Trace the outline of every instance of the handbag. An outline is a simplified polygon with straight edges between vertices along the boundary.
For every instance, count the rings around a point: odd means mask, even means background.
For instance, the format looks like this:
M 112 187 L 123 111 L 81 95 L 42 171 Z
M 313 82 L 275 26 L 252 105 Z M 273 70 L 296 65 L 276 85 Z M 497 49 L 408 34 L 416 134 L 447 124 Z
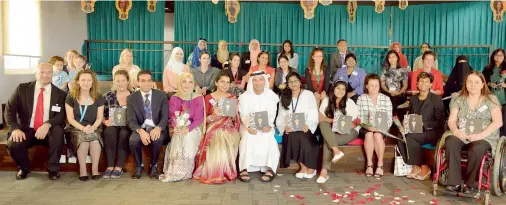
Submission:
M 74 132 L 80 140 L 86 142 L 90 142 L 96 140 L 100 139 L 99 138 L 98 134 L 95 132 L 88 134 L 80 130 L 74 129 L 77 132 Z M 87 109 L 89 105 L 89 101 L 90 97 L 87 97 L 86 104 L 84 110 L 82 109 L 80 105 L 79 106 L 81 116 L 80 117 L 79 123 L 83 123 L 82 122 L 86 113 Z
M 412 168 L 412 165 L 409 165 L 405 163 L 403 158 L 401 154 L 400 153 L 398 146 L 396 144 L 395 151 L 395 159 L 394 172 L 394 176 L 407 176 Z

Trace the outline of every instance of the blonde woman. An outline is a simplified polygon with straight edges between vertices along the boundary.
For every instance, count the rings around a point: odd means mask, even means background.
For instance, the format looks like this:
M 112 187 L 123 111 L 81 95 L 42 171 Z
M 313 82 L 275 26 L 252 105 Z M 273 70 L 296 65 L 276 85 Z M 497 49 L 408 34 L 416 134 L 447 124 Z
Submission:
M 125 49 L 121 52 L 119 60 L 119 64 L 113 67 L 112 74 L 114 79 L 114 74 L 119 70 L 124 70 L 128 72 L 131 80 L 130 81 L 130 87 L 135 88 L 139 87 L 138 86 L 137 77 L 138 72 L 141 70 L 137 65 L 133 64 L 133 52 L 129 49 Z
M 75 50 L 70 50 L 68 51 L 67 51 L 64 57 L 64 64 L 63 71 L 69 73 L 69 70 L 76 68 L 75 67 L 73 63 L 73 60 L 76 55 L 78 55 L 78 52 Z
M 211 66 L 214 67 L 221 69 L 223 69 L 228 68 L 230 63 L 228 60 L 229 60 L 229 56 L 228 45 L 226 41 L 222 40 L 220 40 L 218 44 L 218 49 L 216 54 L 214 55 L 213 56 L 211 62 Z
M 69 125 L 65 129 L 65 134 L 71 150 L 71 157 L 77 153 L 80 169 L 79 179 L 86 182 L 89 178 L 87 174 L 86 163 L 86 158 L 89 152 L 92 159 L 92 179 L 97 180 L 101 178 L 98 169 L 98 165 L 103 141 L 101 136 L 102 132 L 101 124 L 103 119 L 104 107 L 104 98 L 98 91 L 98 82 L 95 73 L 90 70 L 85 69 L 78 72 L 75 79 L 76 85 L 72 87 L 69 94 L 66 99 L 65 105 L 67 118 Z

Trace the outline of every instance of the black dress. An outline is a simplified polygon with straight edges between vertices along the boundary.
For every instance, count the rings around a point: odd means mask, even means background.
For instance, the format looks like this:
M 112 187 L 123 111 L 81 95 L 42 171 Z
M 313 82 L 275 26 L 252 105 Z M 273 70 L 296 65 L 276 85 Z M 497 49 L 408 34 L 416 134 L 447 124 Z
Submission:
M 93 125 L 97 118 L 97 111 L 99 107 L 104 105 L 104 99 L 101 95 L 95 99 L 93 103 L 86 108 L 82 122 L 79 122 L 81 118 L 80 105 L 84 112 L 85 106 L 79 104 L 74 98 L 67 94 L 66 102 L 65 103 L 72 107 L 73 107 L 74 119 L 84 126 Z M 69 124 L 65 129 L 65 135 L 70 152 L 70 157 L 74 156 L 80 144 L 85 141 L 79 137 L 79 132 L 83 132 Z M 99 136 L 98 139 L 101 145 L 103 145 L 102 132 L 102 126 L 99 126 L 95 132 Z

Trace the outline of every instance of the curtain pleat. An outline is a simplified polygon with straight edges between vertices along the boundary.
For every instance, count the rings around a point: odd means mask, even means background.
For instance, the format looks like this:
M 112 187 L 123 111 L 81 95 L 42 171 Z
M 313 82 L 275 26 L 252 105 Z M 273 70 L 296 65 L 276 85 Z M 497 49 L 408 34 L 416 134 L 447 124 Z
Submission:
M 87 19 L 89 40 L 124 40 L 147 41 L 164 41 L 164 7 L 165 1 L 158 1 L 156 11 L 152 13 L 147 10 L 147 1 L 132 1 L 132 7 L 129 13 L 128 19 L 124 21 L 119 20 L 114 1 L 97 1 L 95 5 L 95 11 L 88 15 Z M 155 44 L 141 43 L 137 44 L 117 43 L 90 43 L 89 47 L 90 49 L 88 58 L 92 65 L 92 69 L 100 75 L 110 75 L 114 66 L 118 64 L 121 51 L 126 48 L 133 49 L 133 62 L 142 69 L 147 69 L 153 72 L 153 78 L 159 81 L 162 77 L 164 65 L 163 44 Z M 82 52 L 86 55 L 86 50 Z
M 489 2 L 471 2 L 413 5 L 408 6 L 404 11 L 395 6 L 386 7 L 384 12 L 380 14 L 376 13 L 373 6 L 358 5 L 355 23 L 349 23 L 346 6 L 340 5 L 318 6 L 315 10 L 315 17 L 310 20 L 304 18 L 303 10 L 299 4 L 255 2 L 241 2 L 241 9 L 236 24 L 229 23 L 226 16 L 223 1 L 215 5 L 208 1 L 175 1 L 175 41 L 196 42 L 192 44 L 175 45 L 182 47 L 185 52 L 186 59 L 200 37 L 212 42 L 223 40 L 230 42 L 243 42 L 247 43 L 252 39 L 257 39 L 262 43 L 281 43 L 288 38 L 295 44 L 335 45 L 338 39 L 346 39 L 352 50 L 357 54 L 359 66 L 372 73 L 379 73 L 389 44 L 397 41 L 406 46 L 416 47 L 403 49 L 411 65 L 420 52 L 418 46 L 426 41 L 431 45 L 456 46 L 452 48 L 434 48 L 438 56 L 440 68 L 444 73 L 449 74 L 459 54 L 467 54 L 474 69 L 481 70 L 488 61 L 489 48 L 465 48 L 457 46 L 469 45 L 490 45 L 494 48 L 506 47 L 506 22 L 498 23 L 494 22 Z M 312 48 L 306 47 L 295 47 L 295 51 L 299 54 L 299 72 L 303 72 L 308 61 L 308 55 Z M 281 48 L 265 45 L 260 48 L 271 52 L 272 66 L 276 65 L 275 58 Z M 326 61 L 330 60 L 330 53 L 335 52 L 337 47 L 324 47 Z M 229 50 L 243 52 L 248 51 L 248 45 L 243 46 L 229 46 Z M 210 45 L 209 50 L 213 55 L 216 51 L 217 46 Z M 381 46 L 384 48 L 364 48 L 360 46 Z M 392 36 L 387 35 L 392 26 Z M 390 15 L 393 16 L 390 24 Z

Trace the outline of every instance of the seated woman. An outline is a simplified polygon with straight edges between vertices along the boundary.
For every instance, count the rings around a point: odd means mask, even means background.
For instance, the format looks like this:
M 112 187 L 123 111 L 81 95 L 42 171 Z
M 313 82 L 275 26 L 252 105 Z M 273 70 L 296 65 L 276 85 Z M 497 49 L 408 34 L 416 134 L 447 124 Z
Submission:
M 229 67 L 229 54 L 227 42 L 223 40 L 220 40 L 218 43 L 218 48 L 216 54 L 212 56 L 211 62 L 211 66 L 220 69 L 224 69 Z
M 248 75 L 249 77 L 253 72 L 258 71 L 263 71 L 267 75 L 269 83 L 269 88 L 273 90 L 274 85 L 275 73 L 275 69 L 269 66 L 271 61 L 269 53 L 265 51 L 261 51 L 258 55 L 257 62 L 258 64 L 254 66 L 252 65 L 250 68 Z
M 316 175 L 319 158 L 319 144 L 314 134 L 318 126 L 318 108 L 313 93 L 307 90 L 302 89 L 301 77 L 298 73 L 292 72 L 285 78 L 288 84 L 288 88 L 284 90 L 281 95 L 281 102 L 278 109 L 278 116 L 276 122 L 277 127 L 280 133 L 283 133 L 283 138 L 280 167 L 283 168 L 290 166 L 290 161 L 295 159 L 300 165 L 300 170 L 294 175 L 300 179 L 305 178 L 310 179 Z M 303 114 L 305 123 L 297 126 L 297 119 L 293 119 L 295 114 Z
M 104 145 L 106 152 L 107 168 L 103 174 L 103 178 L 118 178 L 123 174 L 122 169 L 129 150 L 129 139 L 131 132 L 127 125 L 123 126 L 116 126 L 112 124 L 112 118 L 114 118 L 114 109 L 121 108 L 126 108 L 127 98 L 131 93 L 129 86 L 129 74 L 123 70 L 118 70 L 114 76 L 114 85 L 117 90 L 107 92 L 104 96 L 105 100 L 104 109 L 104 119 L 102 123 L 105 127 L 103 137 L 105 141 Z M 124 117 L 126 120 L 126 115 L 119 118 Z
M 336 81 L 333 85 L 329 92 L 329 97 L 324 99 L 321 104 L 319 110 L 319 125 L 324 141 L 323 150 L 322 169 L 316 183 L 325 183 L 329 178 L 328 171 L 331 167 L 331 163 L 335 163 L 344 156 L 344 153 L 338 149 L 338 146 L 347 144 L 358 137 L 358 126 L 351 130 L 349 134 L 342 134 L 337 132 L 333 132 L 332 129 L 335 115 L 342 115 L 351 116 L 354 122 L 358 116 L 358 108 L 354 101 L 346 97 L 347 83 L 343 81 Z
M 416 114 L 422 116 L 422 125 L 423 129 L 422 133 L 410 133 L 406 134 L 406 144 L 403 142 L 398 140 L 398 147 L 404 159 L 409 165 L 413 165 L 411 172 L 407 176 L 408 178 L 412 178 L 420 180 L 424 180 L 430 177 L 431 171 L 429 166 L 424 163 L 423 155 L 421 145 L 429 143 L 435 145 L 440 137 L 444 132 L 445 115 L 444 108 L 441 96 L 433 94 L 430 90 L 434 79 L 432 75 L 428 73 L 422 72 L 417 77 L 417 81 L 419 94 L 410 98 L 409 109 L 407 114 Z M 406 145 L 408 151 L 406 153 Z
M 180 75 L 184 72 L 190 72 L 188 65 L 183 64 L 184 54 L 183 50 L 179 47 L 175 47 L 172 51 L 168 62 L 164 69 L 163 78 L 163 88 L 164 92 L 168 94 L 169 97 L 173 95 L 176 91 L 179 84 L 179 79 Z
M 295 69 L 289 66 L 289 61 L 287 56 L 283 54 L 278 56 L 278 61 L 279 67 L 276 71 L 276 75 L 274 85 L 275 83 L 275 92 L 279 93 L 284 89 L 287 87 L 286 78 L 287 75 L 291 73 L 296 71 Z
M 191 70 L 191 72 L 195 80 L 195 85 L 196 85 L 195 89 L 197 93 L 203 96 L 207 94 L 212 92 L 215 88 L 214 81 L 219 73 L 221 71 L 217 68 L 209 66 L 210 58 L 210 54 L 207 52 L 201 52 L 200 57 L 200 66 L 195 68 Z
M 282 45 L 281 50 L 281 51 L 277 56 L 278 62 L 277 67 L 281 67 L 281 65 L 279 61 L 279 59 L 281 55 L 285 55 L 287 57 L 288 61 L 288 66 L 290 67 L 295 71 L 293 72 L 298 72 L 299 56 L 294 50 L 292 41 L 288 40 L 285 40 Z
M 431 90 L 434 94 L 442 96 L 444 93 L 443 86 L 444 82 L 443 81 L 443 77 L 442 73 L 438 70 L 434 68 L 434 63 L 436 60 L 436 55 L 434 52 L 430 51 L 426 51 L 423 55 L 422 57 L 423 61 L 423 67 L 417 70 L 412 73 L 412 76 L 417 76 L 422 72 L 430 73 L 434 78 L 434 79 Z M 417 87 L 417 83 L 416 78 L 412 78 L 410 87 L 411 89 L 411 93 L 414 95 L 418 93 Z
M 128 73 L 131 80 L 130 83 L 130 87 L 134 89 L 138 87 L 137 77 L 138 71 L 139 73 L 141 69 L 137 65 L 133 64 L 133 52 L 129 49 L 125 49 L 121 52 L 119 60 L 119 64 L 113 67 L 112 74 L 114 79 L 114 74 L 119 70 L 124 70 Z M 115 89 L 113 86 L 113 90 Z
M 339 68 L 334 76 L 333 82 L 340 80 L 345 82 L 348 84 L 347 89 L 347 97 L 351 99 L 356 102 L 357 102 L 358 97 L 364 93 L 364 80 L 366 75 L 365 71 L 357 66 L 357 61 L 356 56 L 352 53 L 350 53 L 345 56 L 345 60 L 346 66 Z
M 465 78 L 465 83 L 459 96 L 453 99 L 450 105 L 450 115 L 448 121 L 448 125 L 450 130 L 445 133 L 443 137 L 446 136 L 444 147 L 448 163 L 448 169 L 447 190 L 453 192 L 460 192 L 462 179 L 461 172 L 461 150 L 468 150 L 466 177 L 464 182 L 465 186 L 462 193 L 474 195 L 478 185 L 476 180 L 480 171 L 481 160 L 485 153 L 491 149 L 494 155 L 496 145 L 500 137 L 498 129 L 503 125 L 501 113 L 501 108 L 498 99 L 490 91 L 487 86 L 483 74 L 477 71 L 473 71 Z M 487 127 L 482 130 L 480 129 L 475 131 L 471 131 L 470 126 L 471 121 L 476 120 Z
M 378 161 L 377 164 L 377 168 L 374 175 L 377 179 L 383 176 L 383 160 L 385 145 L 383 134 L 378 129 L 377 120 L 372 118 L 378 113 L 382 112 L 386 113 L 387 119 L 380 119 L 382 120 L 386 120 L 387 124 L 386 132 L 392 124 L 392 104 L 389 97 L 379 92 L 380 90 L 380 79 L 378 75 L 374 74 L 369 74 L 365 79 L 365 86 L 364 95 L 361 95 L 358 99 L 357 104 L 359 112 L 359 118 L 361 122 L 370 125 L 362 127 L 359 131 L 359 137 L 364 138 L 364 147 L 366 154 L 367 162 L 365 174 L 368 177 L 373 176 L 373 154 L 376 153 Z
M 473 70 L 468 61 L 467 57 L 463 55 L 461 55 L 457 57 L 457 58 L 455 66 L 454 66 L 444 87 L 444 93 L 443 98 L 453 95 L 457 95 L 457 93 L 461 90 L 464 83 L 465 77 Z M 443 103 L 445 107 L 445 109 L 449 114 L 449 106 L 450 100 L 445 100 Z M 485 78 L 487 78 L 485 73 Z
M 383 68 L 381 76 L 381 86 L 383 93 L 390 97 L 393 107 L 396 108 L 401 104 L 403 104 L 406 100 L 405 92 L 408 87 L 408 69 L 405 67 L 401 67 L 401 63 L 399 54 L 394 50 L 390 50 L 387 54 L 383 64 Z M 397 113 L 394 109 L 394 116 Z
M 260 43 L 258 40 L 254 39 L 250 41 L 248 49 L 248 52 L 244 52 L 242 55 L 241 60 L 241 69 L 247 71 L 245 72 L 249 72 L 251 67 L 254 66 L 256 66 L 258 63 L 257 58 L 259 54 L 261 51 L 260 47 Z
M 230 87 L 228 91 L 230 93 L 236 95 L 234 96 L 238 96 L 243 93 L 245 89 L 246 81 L 245 76 L 246 76 L 248 72 L 240 68 L 241 64 L 241 58 L 239 54 L 237 53 L 232 53 L 230 56 L 230 63 L 229 67 L 225 69 L 225 71 L 229 76 L 232 81 L 229 87 Z
M 179 181 L 192 178 L 192 174 L 194 170 L 195 162 L 195 157 L 197 153 L 199 144 L 202 138 L 205 114 L 204 111 L 204 99 L 200 94 L 192 92 L 195 86 L 194 76 L 190 73 L 183 73 L 180 78 L 180 83 L 177 92 L 170 98 L 169 105 L 169 111 L 170 127 L 172 131 L 171 136 L 171 142 L 167 147 L 165 155 L 163 172 L 164 174 L 159 177 L 161 181 L 165 182 L 172 181 Z
M 327 92 L 330 84 L 330 80 L 331 70 L 327 66 L 325 62 L 323 49 L 319 48 L 314 48 L 310 54 L 309 62 L 305 72 L 305 77 L 308 90 L 314 93 L 318 106 L 322 100 L 327 97 L 326 91 Z
M 187 64 L 191 70 L 200 68 L 201 63 L 199 59 L 200 59 L 201 53 L 206 52 L 208 52 L 207 47 L 207 40 L 202 38 L 200 38 L 197 43 L 193 50 L 189 55 L 187 61 L 186 65 Z
M 101 135 L 102 131 L 101 125 L 104 114 L 104 99 L 98 91 L 98 82 L 95 73 L 90 70 L 80 70 L 76 77 L 76 86 L 72 87 L 68 96 L 67 96 L 65 105 L 67 118 L 70 125 L 65 129 L 65 134 L 67 138 L 67 143 L 71 151 L 71 156 L 75 156 L 76 150 L 80 169 L 80 175 L 79 179 L 86 182 L 89 178 L 87 174 L 86 164 L 86 160 L 89 151 L 92 161 L 92 180 L 99 180 L 101 177 L 98 171 L 98 166 L 101 150 L 101 146 L 103 142 Z
M 237 177 L 236 156 L 237 158 L 240 137 L 239 133 L 240 121 L 238 110 L 238 106 L 229 108 L 235 111 L 235 117 L 222 116 L 224 110 L 220 109 L 224 99 L 238 99 L 235 95 L 227 93 L 231 83 L 231 79 L 226 72 L 221 72 L 215 81 L 217 90 L 205 97 L 205 105 L 207 120 L 207 125 L 206 132 L 199 146 L 199 151 L 196 157 L 196 168 L 193 174 L 193 178 L 205 184 L 217 184 L 229 181 L 234 181 Z

